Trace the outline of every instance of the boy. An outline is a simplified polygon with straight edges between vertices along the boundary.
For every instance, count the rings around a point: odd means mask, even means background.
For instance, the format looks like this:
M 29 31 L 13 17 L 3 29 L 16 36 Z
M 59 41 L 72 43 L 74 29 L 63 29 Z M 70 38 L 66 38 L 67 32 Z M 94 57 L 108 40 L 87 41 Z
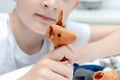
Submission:
M 68 21 L 67 24 L 67 29 L 69 29 L 73 31 L 77 34 L 78 38 L 78 41 L 76 41 L 77 46 L 69 46 L 73 49 L 72 51 L 68 49 L 68 48 L 64 46 L 52 51 L 52 45 L 47 39 L 45 35 L 45 31 L 47 30 L 48 26 L 54 23 L 58 17 L 60 10 L 63 9 L 64 15 L 63 23 L 64 22 L 65 23 L 67 18 L 69 14 L 76 5 L 78 4 L 79 0 L 15 0 L 16 2 L 16 8 L 8 17 L 7 14 L 1 14 L 0 16 L 2 16 L 2 20 L 0 23 L 0 57 L 1 55 L 0 62 L 0 72 L 1 74 L 29 65 L 34 64 L 38 62 L 26 75 L 19 79 L 22 80 L 72 80 L 72 76 L 73 70 L 72 63 L 76 61 L 80 63 L 91 60 L 99 58 L 106 57 L 110 55 L 114 55 L 119 53 L 112 54 L 114 53 L 102 55 L 111 51 L 117 51 L 119 47 L 118 45 L 117 49 L 110 46 L 110 50 L 108 45 L 115 46 L 108 40 L 111 40 L 111 38 L 115 38 L 117 43 L 117 38 L 115 37 L 119 36 L 118 33 L 120 33 L 120 31 L 119 27 L 114 27 L 110 28 L 104 27 L 102 28 L 107 32 L 103 33 L 103 30 L 93 28 L 92 30 L 91 28 L 91 35 L 89 26 L 85 24 L 81 24 L 73 22 Z M 61 62 L 59 61 L 65 56 L 68 60 L 69 61 Z M 105 42 L 107 45 L 105 47 L 100 45 L 104 44 Z M 87 45 L 85 45 L 88 42 L 94 42 Z M 110 42 L 108 44 L 106 42 Z M 101 53 L 97 53 L 100 52 L 101 50 Z M 82 46 L 79 45 L 84 45 Z

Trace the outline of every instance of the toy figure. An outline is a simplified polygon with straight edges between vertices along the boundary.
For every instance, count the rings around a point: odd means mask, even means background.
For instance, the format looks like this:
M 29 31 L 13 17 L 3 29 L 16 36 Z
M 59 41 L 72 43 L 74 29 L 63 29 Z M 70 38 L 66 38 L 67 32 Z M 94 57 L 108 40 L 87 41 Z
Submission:
M 100 60 L 100 65 L 111 68 L 113 70 L 118 73 L 120 73 L 120 62 L 114 57 L 110 57 L 109 62 L 108 62 L 104 60 Z
M 120 80 L 120 78 L 117 74 L 116 72 L 111 70 L 112 71 L 100 71 L 96 72 L 93 76 L 93 80 Z
M 61 10 L 59 17 L 56 23 L 56 24 L 51 25 L 48 29 L 46 33 L 46 35 L 47 35 L 49 40 L 51 40 L 54 45 L 55 48 L 57 48 L 64 45 L 68 45 L 76 41 L 77 37 L 76 34 L 71 31 L 65 29 L 65 25 L 63 25 L 62 20 L 63 15 L 63 11 Z
M 64 45 L 68 45 L 71 44 L 77 40 L 77 38 L 76 34 L 71 31 L 65 29 L 65 24 L 64 26 L 62 22 L 63 14 L 63 10 L 60 11 L 62 12 L 60 12 L 58 20 L 57 19 L 56 24 L 54 24 L 49 27 L 48 28 L 46 32 L 46 34 L 48 38 L 54 45 L 54 47 L 55 49 Z M 60 61 L 66 61 L 67 59 L 65 57 Z

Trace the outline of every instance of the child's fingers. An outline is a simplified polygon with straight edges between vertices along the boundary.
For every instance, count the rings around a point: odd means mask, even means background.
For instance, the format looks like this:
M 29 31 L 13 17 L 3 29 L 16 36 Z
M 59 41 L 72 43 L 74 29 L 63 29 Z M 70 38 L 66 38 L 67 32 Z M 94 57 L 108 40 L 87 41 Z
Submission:
M 52 51 L 49 55 L 50 58 L 57 61 L 61 61 L 64 57 L 65 58 L 71 63 L 73 63 L 75 60 L 75 53 L 67 47 L 66 46 L 62 46 L 62 47 L 56 49 Z
M 64 77 L 64 78 L 66 78 L 70 80 L 72 79 L 72 75 L 73 75 L 73 67 L 70 66 L 67 66 L 63 64 L 61 62 L 57 62 L 53 60 L 49 60 L 50 61 L 50 64 L 49 64 L 49 69 L 51 69 L 51 71 L 55 72 L 56 73 Z M 57 65 L 55 66 L 55 65 Z M 58 66 L 56 67 L 56 66 Z
M 60 80 L 69 80 L 67 78 L 62 75 L 58 75 L 60 74 L 54 72 L 49 69 L 46 69 L 41 72 L 43 73 L 39 75 L 41 79 L 42 78 L 44 80 L 57 80 L 55 79 Z

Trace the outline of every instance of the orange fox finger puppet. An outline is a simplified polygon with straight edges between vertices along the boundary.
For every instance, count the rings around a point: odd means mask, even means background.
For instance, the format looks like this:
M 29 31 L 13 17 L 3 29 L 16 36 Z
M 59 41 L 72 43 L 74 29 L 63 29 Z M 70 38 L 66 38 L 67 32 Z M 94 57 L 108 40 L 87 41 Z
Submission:
M 48 38 L 53 44 L 55 49 L 59 47 L 64 45 L 68 45 L 76 41 L 77 37 L 76 34 L 71 31 L 65 29 L 65 25 L 63 25 L 62 20 L 63 16 L 63 12 L 61 9 L 61 12 L 60 12 L 58 20 L 57 19 L 56 24 L 54 24 L 49 27 L 48 28 L 46 32 L 46 34 Z M 68 59 L 64 57 L 61 61 L 65 61 Z
M 74 40 L 75 42 L 77 38 L 76 34 L 71 31 L 65 29 L 65 25 L 63 25 L 62 20 L 63 16 L 63 12 L 61 9 L 61 12 L 60 12 L 58 20 L 57 19 L 56 24 L 54 24 L 49 27 L 48 28 L 46 32 L 46 34 L 49 40 L 54 44 L 54 48 L 57 48 L 61 46 L 70 44 L 74 42 Z
M 93 80 L 120 80 L 120 78 L 117 74 L 116 72 L 112 71 L 108 71 L 102 72 L 104 71 L 98 71 L 100 72 L 96 72 L 93 76 Z

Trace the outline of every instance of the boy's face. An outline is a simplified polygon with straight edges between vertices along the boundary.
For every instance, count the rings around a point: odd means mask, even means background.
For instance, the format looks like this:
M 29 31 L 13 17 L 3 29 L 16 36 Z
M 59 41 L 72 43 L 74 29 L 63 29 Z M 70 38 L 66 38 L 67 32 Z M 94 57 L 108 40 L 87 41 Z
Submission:
M 79 0 L 15 0 L 16 2 L 16 7 L 15 11 L 17 15 L 25 26 L 26 26 L 35 32 L 39 33 L 44 34 L 49 25 L 54 24 L 56 21 L 58 17 L 59 13 L 62 8 L 63 12 L 63 22 L 65 23 L 66 20 L 69 15 L 69 14 L 72 10 L 75 5 Z

